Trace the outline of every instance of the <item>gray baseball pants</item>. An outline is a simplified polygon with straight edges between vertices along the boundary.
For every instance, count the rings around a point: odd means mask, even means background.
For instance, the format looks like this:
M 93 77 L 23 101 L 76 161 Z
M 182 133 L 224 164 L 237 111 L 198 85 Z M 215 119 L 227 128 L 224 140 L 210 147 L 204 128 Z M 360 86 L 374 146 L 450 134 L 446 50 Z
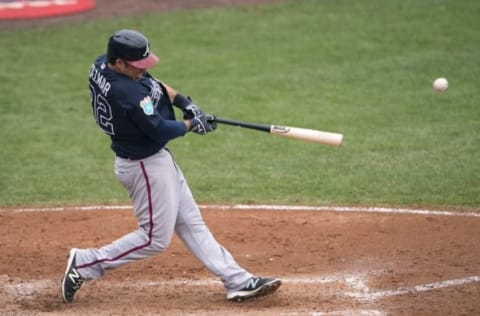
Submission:
M 99 248 L 79 249 L 76 255 L 76 267 L 81 276 L 87 280 L 100 278 L 105 270 L 116 268 L 132 261 L 143 259 L 165 251 L 170 244 L 174 231 L 194 256 L 210 271 L 221 279 L 227 291 L 238 289 L 253 276 L 238 265 L 230 253 L 216 241 L 206 225 L 184 177 L 168 150 L 162 149 L 158 153 L 141 160 L 132 160 L 115 157 L 115 174 L 120 183 L 128 190 L 132 203 L 133 209 L 139 225 L 138 229 L 103 247 Z

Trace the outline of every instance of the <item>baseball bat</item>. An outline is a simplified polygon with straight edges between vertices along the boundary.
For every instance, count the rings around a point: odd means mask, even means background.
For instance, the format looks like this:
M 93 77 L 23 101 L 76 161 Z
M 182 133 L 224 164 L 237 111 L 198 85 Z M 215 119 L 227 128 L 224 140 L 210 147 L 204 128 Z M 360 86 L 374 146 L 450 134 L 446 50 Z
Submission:
M 343 134 L 323 131 L 303 128 L 273 125 L 260 124 L 240 121 L 216 117 L 215 120 L 218 123 L 246 128 L 270 133 L 270 134 L 306 141 L 332 146 L 339 147 L 343 141 Z

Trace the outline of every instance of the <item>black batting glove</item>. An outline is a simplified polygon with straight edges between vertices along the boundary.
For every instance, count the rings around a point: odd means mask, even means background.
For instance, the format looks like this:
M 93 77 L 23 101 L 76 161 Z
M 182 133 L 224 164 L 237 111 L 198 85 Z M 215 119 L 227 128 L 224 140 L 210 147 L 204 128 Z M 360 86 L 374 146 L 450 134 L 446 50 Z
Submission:
M 204 135 L 216 129 L 217 125 L 215 121 L 215 116 L 207 114 L 201 112 L 201 115 L 198 115 L 191 119 L 191 131 L 195 133 L 200 135 Z
M 198 106 L 192 103 L 193 104 L 190 104 L 184 108 L 182 109 L 183 113 L 183 118 L 186 119 L 192 119 L 197 116 L 202 112 L 203 112 Z
M 215 115 L 210 114 L 206 114 L 207 121 L 211 126 L 212 130 L 215 130 L 217 128 L 217 124 Z

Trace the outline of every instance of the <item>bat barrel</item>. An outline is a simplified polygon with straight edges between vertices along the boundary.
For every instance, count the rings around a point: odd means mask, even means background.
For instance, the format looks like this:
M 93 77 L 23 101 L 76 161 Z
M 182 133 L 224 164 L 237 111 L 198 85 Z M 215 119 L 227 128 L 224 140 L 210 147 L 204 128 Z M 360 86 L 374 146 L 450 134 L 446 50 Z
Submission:
M 336 133 L 316 130 L 293 127 L 277 126 L 271 126 L 271 133 L 276 135 L 295 139 L 327 145 L 336 147 L 340 146 L 343 142 L 343 134 Z
M 245 122 L 216 117 L 215 120 L 218 123 L 235 126 L 256 130 L 270 133 L 271 134 L 294 139 L 312 142 L 337 147 L 341 145 L 343 141 L 343 136 L 342 134 L 302 128 L 273 125 L 268 125 Z

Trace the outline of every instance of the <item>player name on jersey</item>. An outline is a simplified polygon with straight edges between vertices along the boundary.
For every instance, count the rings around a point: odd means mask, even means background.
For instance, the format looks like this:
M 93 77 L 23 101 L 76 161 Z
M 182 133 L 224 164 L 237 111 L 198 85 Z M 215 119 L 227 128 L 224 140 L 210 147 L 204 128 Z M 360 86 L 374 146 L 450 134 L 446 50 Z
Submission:
M 96 65 L 92 65 L 90 69 L 89 78 L 96 83 L 98 87 L 101 91 L 102 93 L 105 97 L 107 96 L 110 89 L 111 85 L 106 79 L 98 70 L 95 66 Z M 102 65 L 103 68 L 106 65 Z

